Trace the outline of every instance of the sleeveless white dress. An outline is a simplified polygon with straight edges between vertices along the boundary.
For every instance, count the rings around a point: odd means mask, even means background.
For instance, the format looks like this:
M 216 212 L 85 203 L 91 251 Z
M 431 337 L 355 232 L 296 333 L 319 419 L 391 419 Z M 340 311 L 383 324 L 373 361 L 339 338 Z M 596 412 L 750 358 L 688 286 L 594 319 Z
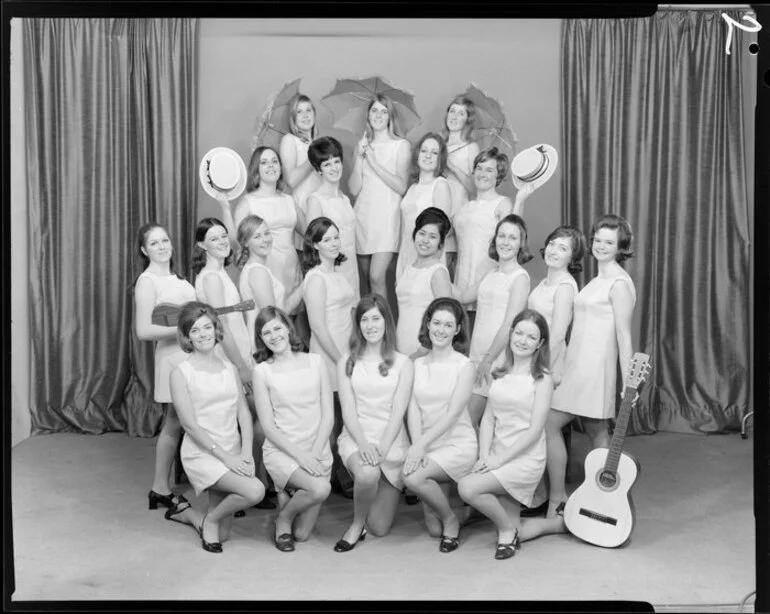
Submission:
M 363 170 L 362 187 L 355 201 L 356 229 L 356 239 L 357 253 L 363 255 L 384 252 L 398 252 L 400 228 L 400 213 L 399 206 L 402 196 L 382 181 L 367 162 L 363 160 Z M 398 140 L 369 144 L 374 149 L 377 162 L 395 175 L 397 168 L 397 153 L 399 148 L 403 146 L 404 138 Z
M 427 360 L 428 356 L 422 356 L 415 361 L 414 368 L 413 400 L 417 403 L 420 412 L 422 432 L 428 430 L 447 413 L 461 369 L 469 362 L 468 358 L 456 351 L 447 361 L 438 363 Z M 470 472 L 478 458 L 478 443 L 476 433 L 466 407 L 455 423 L 443 434 L 428 446 L 425 454 L 435 462 L 456 482 Z
M 291 193 L 296 206 L 299 211 L 306 216 L 307 211 L 306 204 L 306 200 L 309 194 L 317 190 L 320 185 L 320 177 L 313 169 L 311 173 L 302 180 Z M 286 134 L 283 139 L 290 139 L 291 144 L 295 147 L 295 157 L 296 165 L 300 166 L 308 161 L 308 155 L 309 143 L 305 142 L 297 136 L 293 134 Z M 304 241 L 303 237 L 295 228 L 294 235 L 294 245 L 296 250 L 302 251 Z
M 155 402 L 162 403 L 171 403 L 170 382 L 170 374 L 174 367 L 187 358 L 188 354 L 183 351 L 179 345 L 176 338 L 157 340 L 154 345 L 154 380 L 153 397 Z M 145 270 L 137 280 L 142 278 L 149 279 L 155 288 L 155 306 L 164 303 L 179 305 L 196 300 L 195 288 L 185 279 L 180 279 L 174 274 L 159 276 Z
M 285 308 L 285 289 L 283 285 L 268 267 L 258 262 L 246 263 L 241 271 L 239 281 L 239 287 L 242 300 L 255 300 L 255 308 L 245 312 L 246 321 L 252 354 L 256 351 L 254 332 L 255 321 L 259 310 L 258 308 L 261 303 L 264 307 L 264 301 L 257 300 L 249 284 L 249 276 L 251 271 L 260 269 L 265 271 L 269 276 L 275 301 L 274 306 L 284 310 Z
M 380 359 L 374 360 L 359 358 L 356 362 L 350 379 L 356 405 L 356 413 L 361 427 L 368 441 L 378 445 L 389 423 L 393 409 L 393 399 L 397 389 L 401 371 L 408 359 L 405 355 L 397 352 L 392 366 L 384 378 L 379 371 Z M 400 490 L 403 485 L 402 467 L 410 443 L 403 424 L 380 467 L 383 475 L 394 487 Z M 360 450 L 347 428 L 343 427 L 337 441 L 339 455 L 346 466 L 350 457 Z
M 438 177 L 429 183 L 425 184 L 416 183 L 411 186 L 400 203 L 401 217 L 401 236 L 396 271 L 397 280 L 413 262 L 417 256 L 416 250 L 412 236 L 417 218 L 422 211 L 429 207 L 433 206 L 433 194 L 436 186 L 442 183 L 448 183 L 444 177 Z M 441 262 L 446 264 L 446 257 L 442 251 Z M 445 211 L 451 221 L 451 211 Z
M 265 382 L 272 406 L 276 428 L 288 439 L 303 450 L 310 451 L 316 440 L 321 421 L 321 369 L 325 368 L 321 357 L 314 353 L 302 354 L 308 358 L 307 366 L 294 371 L 278 372 L 271 363 L 266 361 L 255 365 L 254 369 L 261 374 Z M 279 491 L 285 489 L 291 476 L 299 467 L 296 460 L 281 450 L 266 437 L 263 446 L 263 463 Z M 320 463 L 323 470 L 323 477 L 329 478 L 331 474 L 332 456 L 330 444 L 327 439 L 323 451 L 323 459 Z
M 578 285 L 572 275 L 569 275 L 554 285 L 547 284 L 547 278 L 543 279 L 530 294 L 528 301 L 528 307 L 541 313 L 545 319 L 550 331 L 553 322 L 554 300 L 555 294 L 558 288 L 563 284 L 568 286 L 573 289 L 575 298 L 578 293 Z M 558 363 L 554 363 L 552 355 L 551 371 L 552 375 L 561 374 L 563 370 L 564 353 Z
M 435 298 L 430 283 L 434 272 L 441 268 L 447 270 L 445 265 L 439 262 L 428 267 L 420 268 L 410 265 L 396 282 L 396 292 L 399 316 L 397 324 L 397 348 L 399 352 L 409 356 L 421 347 L 418 336 L 422 318 L 426 309 Z
M 354 292 L 356 303 L 360 297 L 360 290 L 358 266 L 356 255 L 356 242 L 355 238 L 356 224 L 355 214 L 347 196 L 340 192 L 339 196 L 329 196 L 314 192 L 313 196 L 319 199 L 322 209 L 322 215 L 332 220 L 339 227 L 341 246 L 341 252 L 346 256 L 346 260 L 338 266 L 338 270 L 347 280 Z
M 468 202 L 469 196 L 464 186 L 453 174 L 449 174 L 447 179 L 449 183 L 452 205 L 450 219 L 454 219 L 454 217 L 461 209 L 464 204 Z M 448 158 L 453 164 L 469 174 L 473 171 L 472 167 L 473 161 L 470 154 L 472 148 L 464 144 L 449 149 Z M 447 238 L 445 252 L 457 252 L 456 234 L 453 227 Z
M 352 328 L 352 315 L 351 310 L 356 304 L 354 291 L 343 275 L 337 272 L 329 273 L 316 266 L 307 273 L 303 283 L 303 295 L 306 301 L 307 285 L 310 279 L 319 275 L 324 282 L 326 290 L 325 321 L 329 334 L 340 354 L 344 354 L 347 350 Z M 336 362 L 324 350 L 317 338 L 316 334 L 311 330 L 309 351 L 320 355 L 327 367 L 332 391 L 337 391 Z

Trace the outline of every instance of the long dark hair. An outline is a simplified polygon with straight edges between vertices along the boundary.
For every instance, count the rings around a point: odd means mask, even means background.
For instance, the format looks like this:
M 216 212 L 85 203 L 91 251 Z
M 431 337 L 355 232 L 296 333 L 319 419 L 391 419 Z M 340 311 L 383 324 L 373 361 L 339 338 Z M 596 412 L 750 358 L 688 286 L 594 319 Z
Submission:
M 216 226 L 220 226 L 227 230 L 223 222 L 217 218 L 211 217 L 201 219 L 196 228 L 195 235 L 195 244 L 192 257 L 191 267 L 196 276 L 206 265 L 207 252 L 198 246 L 198 243 L 204 241 L 207 233 L 210 229 Z M 229 254 L 225 259 L 224 266 L 226 267 L 231 263 L 233 256 L 232 247 Z
M 517 314 L 513 321 L 509 333 L 504 355 L 505 359 L 503 364 L 492 372 L 493 379 L 497 379 L 506 375 L 514 364 L 514 357 L 511 347 L 510 339 L 513 332 L 517 325 L 522 321 L 531 321 L 536 324 L 540 332 L 541 337 L 539 346 L 535 351 L 532 357 L 531 366 L 531 374 L 534 379 L 538 380 L 542 378 L 544 374 L 549 372 L 550 366 L 549 329 L 544 316 L 534 309 L 526 309 Z
M 432 132 L 428 132 L 419 139 L 412 151 L 412 155 L 410 163 L 409 176 L 410 184 L 418 183 L 420 174 L 419 161 L 420 151 L 422 146 L 428 139 L 432 139 L 436 141 L 439 147 L 439 152 L 436 169 L 434 171 L 434 177 L 445 176 L 448 159 L 448 150 L 446 141 L 441 135 Z
M 167 229 L 158 223 L 151 222 L 141 226 L 137 232 L 135 246 L 142 263 L 142 272 L 147 269 L 150 263 L 150 258 L 142 251 L 146 244 L 148 234 L 156 228 L 163 230 L 169 238 L 172 244 L 172 255 L 169 261 L 169 271 L 181 280 L 187 279 L 177 271 L 174 264 L 173 247 L 173 242 Z M 135 287 L 138 275 L 131 287 Z
M 570 261 L 567 267 L 568 272 L 573 273 L 578 273 L 582 271 L 583 267 L 582 262 L 585 256 L 586 250 L 586 241 L 582 232 L 570 226 L 563 225 L 556 228 L 547 236 L 544 243 L 544 247 L 539 250 L 542 258 L 545 259 L 545 249 L 550 242 L 558 238 L 566 238 L 570 239 L 572 252 Z
M 467 356 L 470 337 L 468 332 L 469 326 L 467 313 L 460 302 L 456 299 L 449 297 L 440 297 L 433 300 L 426 309 L 423 315 L 418 335 L 418 340 L 422 346 L 429 350 L 433 348 L 429 336 L 429 324 L 435 312 L 441 310 L 446 311 L 454 315 L 459 330 L 452 342 L 452 346 L 454 350 Z
M 268 150 L 276 154 L 280 168 L 279 178 L 276 184 L 276 190 L 283 192 L 285 185 L 283 171 L 283 164 L 279 152 L 271 146 L 260 146 L 255 149 L 250 158 L 247 174 L 247 179 L 246 192 L 250 193 L 256 190 L 260 184 L 259 170 L 261 161 L 261 157 L 264 152 Z
M 300 352 L 304 350 L 304 345 L 290 320 L 284 311 L 274 305 L 269 305 L 260 310 L 255 320 L 254 331 L 255 352 L 252 354 L 257 364 L 268 360 L 272 358 L 274 354 L 266 345 L 261 336 L 261 332 L 265 325 L 274 319 L 278 319 L 288 328 L 289 334 L 289 341 L 290 347 L 293 352 Z
M 334 227 L 339 231 L 339 227 L 328 217 L 318 217 L 311 221 L 308 226 L 305 233 L 304 238 L 302 258 L 302 267 L 305 273 L 320 263 L 320 257 L 317 250 L 314 245 L 322 240 L 329 228 Z M 337 266 L 348 259 L 341 251 L 335 259 L 334 265 Z
M 396 346 L 396 329 L 394 319 L 387 301 L 380 294 L 372 293 L 362 297 L 356 306 L 353 318 L 353 328 L 349 341 L 350 354 L 346 364 L 346 376 L 351 377 L 357 360 L 362 356 L 367 344 L 362 332 L 360 324 L 362 316 L 373 308 L 377 308 L 384 320 L 384 334 L 381 347 L 382 360 L 377 367 L 383 377 L 387 376 L 390 368 L 394 365 Z

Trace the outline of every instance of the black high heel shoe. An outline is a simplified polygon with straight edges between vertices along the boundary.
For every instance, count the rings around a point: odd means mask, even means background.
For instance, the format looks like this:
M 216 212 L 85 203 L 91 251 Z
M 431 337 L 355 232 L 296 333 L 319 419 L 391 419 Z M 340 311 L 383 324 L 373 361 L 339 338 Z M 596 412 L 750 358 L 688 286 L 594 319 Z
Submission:
M 208 552 L 215 553 L 222 553 L 223 551 L 221 542 L 208 542 L 203 536 L 203 526 L 205 523 L 206 517 L 205 515 L 201 523 L 200 532 L 200 536 L 201 540 L 202 548 Z
M 443 553 L 448 553 L 454 551 L 459 548 L 459 532 L 457 537 L 447 537 L 446 535 L 442 535 L 440 539 L 439 550 Z
M 154 510 L 158 508 L 158 504 L 171 509 L 175 508 L 179 504 L 188 501 L 182 496 L 175 496 L 173 492 L 168 495 L 162 495 L 152 490 L 148 493 L 149 510 Z
M 366 528 L 363 528 L 358 538 L 355 542 L 351 543 L 343 539 L 341 539 L 335 544 L 334 549 L 335 552 L 347 552 L 351 550 L 360 542 L 364 541 L 367 534 Z
M 521 543 L 518 534 L 518 530 L 517 528 L 513 540 L 508 544 L 502 544 L 498 543 L 494 557 L 497 560 L 504 560 L 513 557 L 517 551 L 521 549 Z

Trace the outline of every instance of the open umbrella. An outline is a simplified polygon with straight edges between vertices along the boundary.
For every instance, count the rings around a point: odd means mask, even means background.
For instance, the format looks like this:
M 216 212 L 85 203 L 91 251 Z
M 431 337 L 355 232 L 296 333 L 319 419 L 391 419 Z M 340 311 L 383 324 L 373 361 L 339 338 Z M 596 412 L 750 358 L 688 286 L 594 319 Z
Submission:
M 380 94 L 392 101 L 396 117 L 392 119 L 397 132 L 404 137 L 421 121 L 414 103 L 414 95 L 409 91 L 395 87 L 380 77 L 376 76 L 362 79 L 351 78 L 337 79 L 334 89 L 321 99 L 331 111 L 335 119 L 333 127 L 341 129 L 349 130 L 358 135 L 362 134 L 365 128 L 367 119 L 367 108 L 375 94 Z
M 302 79 L 298 78 L 291 81 L 286 82 L 278 92 L 271 97 L 264 112 L 257 121 L 255 135 L 252 144 L 252 153 L 258 146 L 270 146 L 277 150 L 282 136 L 290 132 L 289 120 L 291 111 L 289 104 L 293 97 L 299 93 L 299 84 Z
M 476 118 L 470 140 L 479 144 L 480 149 L 484 149 L 495 146 L 502 150 L 511 159 L 516 152 L 516 147 L 518 140 L 510 125 L 501 103 L 479 88 L 475 83 L 471 84 L 463 95 L 474 103 Z

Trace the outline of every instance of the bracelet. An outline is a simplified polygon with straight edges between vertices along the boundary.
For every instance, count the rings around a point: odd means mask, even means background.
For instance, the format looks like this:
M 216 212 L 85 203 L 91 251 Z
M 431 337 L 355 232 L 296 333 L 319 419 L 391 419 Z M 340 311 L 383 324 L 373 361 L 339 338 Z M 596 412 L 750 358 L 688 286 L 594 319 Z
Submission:
M 212 454 L 217 447 L 218 447 L 217 444 L 213 444 L 209 449 L 211 453 L 212 451 Z

